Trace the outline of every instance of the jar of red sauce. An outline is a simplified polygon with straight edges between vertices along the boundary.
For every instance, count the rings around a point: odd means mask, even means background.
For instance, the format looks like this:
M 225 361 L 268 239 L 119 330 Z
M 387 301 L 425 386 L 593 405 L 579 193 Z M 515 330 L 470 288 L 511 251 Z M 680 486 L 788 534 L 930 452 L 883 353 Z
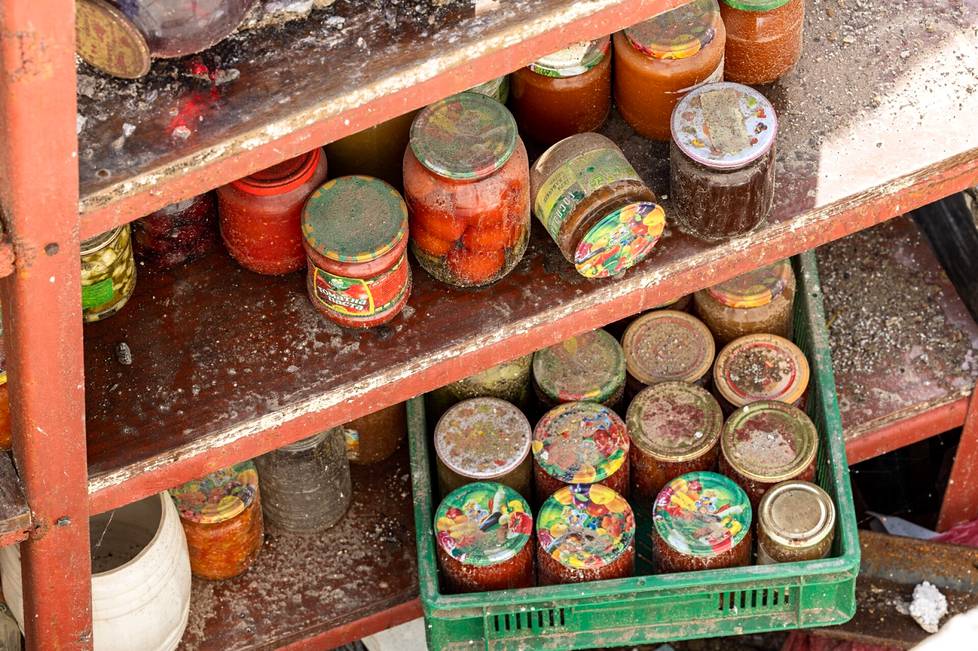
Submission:
M 303 207 L 307 199 L 326 178 L 327 170 L 326 159 L 321 149 L 317 149 L 221 187 L 217 191 L 221 235 L 228 252 L 242 266 L 257 273 L 276 275 L 303 269 L 306 259 L 300 222 Z
M 713 371 L 714 389 L 726 414 L 754 402 L 774 400 L 798 407 L 803 405 L 810 378 L 810 369 L 808 361 L 801 349 L 791 342 L 775 335 L 757 334 L 739 338 L 727 345 L 719 354 Z
M 504 106 L 492 98 L 474 92 L 464 92 L 430 105 L 419 114 L 412 125 L 410 145 L 405 152 L 403 171 L 405 194 L 411 217 L 411 248 L 420 265 L 437 280 L 460 287 L 476 287 L 488 285 L 508 274 L 523 256 L 528 241 L 530 213 L 528 157 L 513 118 Z
M 198 258 L 212 250 L 217 242 L 216 221 L 216 202 L 213 193 L 206 193 L 165 207 L 133 222 L 133 235 L 135 254 L 141 265 L 163 270 L 170 269 Z
M 805 0 L 722 0 L 720 11 L 727 33 L 725 52 L 725 78 L 730 81 L 751 85 L 770 83 L 790 71 L 799 60 L 802 50 L 805 7 Z
M 533 587 L 534 583 L 534 550 L 530 541 L 533 531 L 533 518 L 527 501 L 512 489 L 502 484 L 486 482 L 478 482 L 465 485 L 453 491 L 443 499 L 436 512 L 434 524 L 436 551 L 444 592 L 454 593 L 475 592 Z
M 351 328 L 369 328 L 387 323 L 397 315 L 408 301 L 411 288 L 411 274 L 407 256 L 408 228 L 407 207 L 395 189 L 381 180 L 363 176 L 345 176 L 328 182 L 311 195 L 302 213 L 303 242 L 308 256 L 307 289 L 314 307 L 322 314 L 339 325 Z
M 796 280 L 789 260 L 783 260 L 778 262 L 759 268 L 695 293 L 694 297 L 697 313 L 710 329 L 719 344 L 724 345 L 742 336 L 758 333 L 765 333 L 791 339 L 792 331 Z
M 611 75 L 610 36 L 592 41 L 582 41 L 540 59 L 512 74 L 510 105 L 521 133 L 540 144 L 549 145 L 572 135 L 596 130 L 603 124 L 609 113 L 611 105 Z
M 687 313 L 671 310 L 657 310 L 646 314 L 636 320 L 626 329 L 622 342 L 627 372 L 627 387 L 633 396 L 645 387 L 662 382 L 685 382 L 702 386 L 707 383 L 715 354 L 715 344 L 709 329 L 700 321 Z
M 363 416 L 347 423 L 341 428 L 346 440 L 347 454 L 350 463 L 361 465 L 377 463 L 391 457 L 406 437 L 407 429 L 407 420 L 406 403 L 399 403 Z
M 536 352 L 533 357 L 532 367 L 534 389 L 540 402 L 548 408 L 561 403 L 581 401 L 590 401 L 613 407 L 619 404 L 623 396 L 625 381 L 625 366 L 624 355 L 621 345 L 606 331 L 600 329 L 581 334 Z
M 635 522 L 633 510 L 622 495 L 602 484 L 583 484 L 563 487 L 545 501 L 539 512 L 536 525 L 538 542 L 537 557 L 540 585 L 566 584 L 629 577 L 635 574 Z
M 264 539 L 264 530 L 259 495 L 257 471 L 253 463 L 248 461 L 212 473 L 203 478 L 189 482 L 170 491 L 179 512 L 186 536 L 192 572 L 200 578 L 218 580 L 234 577 L 246 571 L 256 559 Z

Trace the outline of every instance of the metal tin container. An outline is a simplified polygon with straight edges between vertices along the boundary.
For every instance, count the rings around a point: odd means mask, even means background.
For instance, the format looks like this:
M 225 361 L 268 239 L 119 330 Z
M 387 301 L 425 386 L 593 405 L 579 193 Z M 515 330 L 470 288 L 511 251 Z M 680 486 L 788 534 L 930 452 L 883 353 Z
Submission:
M 645 387 L 662 382 L 685 382 L 701 385 L 706 384 L 715 354 L 715 344 L 709 329 L 698 319 L 684 312 L 672 310 L 657 310 L 640 317 L 627 328 L 622 340 L 628 379 L 628 389 L 633 395 Z
M 125 224 L 114 229 L 83 241 L 80 248 L 81 256 L 81 275 L 83 319 L 87 322 L 94 322 L 112 315 L 123 308 L 133 293 L 136 281 L 136 272 L 129 225 Z
M 533 357 L 533 371 L 534 389 L 539 400 L 546 406 L 575 401 L 591 401 L 614 407 L 619 403 L 623 395 L 625 380 L 625 362 L 622 347 L 610 334 L 603 330 L 596 330 L 573 337 L 562 342 L 536 352 Z
M 830 553 L 834 536 L 836 513 L 831 497 L 817 485 L 804 481 L 788 481 L 779 484 L 770 489 L 761 500 L 758 511 L 758 522 L 757 559 L 759 564 L 768 564 L 819 559 L 824 558 Z
M 808 361 L 801 349 L 791 342 L 779 336 L 766 334 L 755 334 L 736 339 L 725 347 L 717 357 L 713 373 L 713 385 L 726 415 L 748 404 L 764 400 L 780 401 L 797 407 L 803 404 L 810 377 L 810 369 Z

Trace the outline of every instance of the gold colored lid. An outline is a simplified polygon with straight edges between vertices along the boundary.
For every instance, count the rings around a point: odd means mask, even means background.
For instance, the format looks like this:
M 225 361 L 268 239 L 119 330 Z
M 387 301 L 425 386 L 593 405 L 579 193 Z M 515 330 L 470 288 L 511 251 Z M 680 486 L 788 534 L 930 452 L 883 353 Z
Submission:
M 83 256 L 94 253 L 104 248 L 114 241 L 123 229 L 129 229 L 128 224 L 123 224 L 109 231 L 107 231 L 82 241 L 80 244 L 80 254 Z
M 834 534 L 835 521 L 836 517 L 834 504 L 828 494 L 817 485 L 804 481 L 786 481 L 771 488 L 764 496 L 759 504 L 758 524 L 762 531 L 776 544 L 791 548 L 805 548 L 815 546 Z
M 149 71 L 151 59 L 149 47 L 144 36 L 129 19 L 115 6 L 104 0 L 76 0 L 76 50 L 80 57 L 93 66 L 111 75 L 122 78 L 135 79 L 143 76 Z
M 649 385 L 669 381 L 696 382 L 708 373 L 713 363 L 716 351 L 713 336 L 703 322 L 687 313 L 673 310 L 660 310 L 645 314 L 628 327 L 622 339 L 626 368 L 629 374 L 643 384 Z
M 666 382 L 646 387 L 633 400 L 627 410 L 626 424 L 631 441 L 643 452 L 661 461 L 677 463 L 696 459 L 711 449 L 718 442 L 723 422 L 720 406 L 710 393 L 698 386 L 682 382 Z
M 818 451 L 818 433 L 810 418 L 801 410 L 785 403 L 774 401 L 759 401 L 737 409 L 728 419 L 724 425 L 721 436 L 721 450 L 724 457 L 736 472 L 749 479 L 769 484 L 793 479 L 814 461 Z
M 754 334 L 738 338 L 723 348 L 717 357 L 713 372 L 714 387 L 732 405 L 737 408 L 761 400 L 775 400 L 793 405 L 801 398 L 808 386 L 810 377 L 810 369 L 808 361 L 801 349 L 789 340 L 773 334 Z

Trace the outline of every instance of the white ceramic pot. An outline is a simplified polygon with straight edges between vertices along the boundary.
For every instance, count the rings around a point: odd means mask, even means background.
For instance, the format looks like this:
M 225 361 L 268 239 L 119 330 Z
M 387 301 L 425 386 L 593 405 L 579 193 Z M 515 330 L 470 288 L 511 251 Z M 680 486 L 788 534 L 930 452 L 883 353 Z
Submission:
M 89 519 L 92 554 L 93 634 L 95 651 L 169 651 L 177 647 L 188 621 L 191 589 L 191 573 L 186 540 L 178 513 L 168 493 L 164 492 Z M 19 544 L 0 549 L 0 573 L 4 597 L 23 631 L 23 601 Z

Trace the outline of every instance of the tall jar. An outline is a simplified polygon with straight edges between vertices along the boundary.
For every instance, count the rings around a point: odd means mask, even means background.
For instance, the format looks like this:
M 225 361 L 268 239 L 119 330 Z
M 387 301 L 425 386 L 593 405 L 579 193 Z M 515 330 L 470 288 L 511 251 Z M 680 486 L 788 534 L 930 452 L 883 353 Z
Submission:
M 702 84 L 722 80 L 724 71 L 724 50 L 726 35 L 717 0 L 696 0 L 614 34 L 615 66 L 615 100 L 622 117 L 642 136 L 666 142 L 670 137 L 670 117 L 678 101 L 688 92 Z
M 486 370 L 429 392 L 426 396 L 426 412 L 429 417 L 429 422 L 435 423 L 448 408 L 463 400 L 479 397 L 492 397 L 507 401 L 526 411 L 530 406 L 530 379 L 533 354 L 502 363 Z
M 685 232 L 704 241 L 721 241 L 748 233 L 766 221 L 773 205 L 775 174 L 775 140 L 777 132 L 777 119 L 773 108 L 766 98 L 753 88 L 726 82 L 702 86 L 686 95 L 673 111 L 670 151 L 671 194 L 674 202 L 676 223 Z
M 166 270 L 197 259 L 213 249 L 217 242 L 216 223 L 216 202 L 213 193 L 206 193 L 165 207 L 133 222 L 133 238 L 135 242 L 135 252 L 140 264 L 152 268 Z
M 792 331 L 796 280 L 789 260 L 784 260 L 756 269 L 704 290 L 698 291 L 693 295 L 697 312 L 710 329 L 721 346 L 745 335 L 765 333 L 791 339 Z
M 509 273 L 523 256 L 528 242 L 530 213 L 528 157 L 511 114 L 502 104 L 481 94 L 466 92 L 442 100 L 425 108 L 412 123 L 410 147 L 405 151 L 403 169 L 405 196 L 410 212 L 411 248 L 420 265 L 439 281 L 460 287 L 479 287 L 493 283 Z
M 758 513 L 757 559 L 759 564 L 769 564 L 820 559 L 829 556 L 833 542 L 836 516 L 834 503 L 829 495 L 817 485 L 802 481 L 789 481 L 777 485 L 768 491 L 760 503 Z
M 360 417 L 347 423 L 341 428 L 346 438 L 348 457 L 351 463 L 358 465 L 374 464 L 387 459 L 392 456 L 406 436 L 407 428 L 407 420 L 406 403 L 401 402 Z
M 221 235 L 230 255 L 245 268 L 257 273 L 275 275 L 299 270 L 305 265 L 306 259 L 300 222 L 303 207 L 307 199 L 324 181 L 327 173 L 326 160 L 321 149 L 317 149 L 221 187 L 217 190 Z
M 540 144 L 549 145 L 572 135 L 597 130 L 607 118 L 611 105 L 611 76 L 610 37 L 604 37 L 593 41 L 582 41 L 540 59 L 512 74 L 512 98 L 510 104 L 521 133 Z
M 739 338 L 727 345 L 719 354 L 713 371 L 714 389 L 726 415 L 749 404 L 760 401 L 774 400 L 798 407 L 803 406 L 809 383 L 810 369 L 807 359 L 801 349 L 791 342 L 775 335 L 755 334 Z
M 622 342 L 627 373 L 627 386 L 630 394 L 634 395 L 645 387 L 664 382 L 685 382 L 702 386 L 707 384 L 715 353 L 715 343 L 707 327 L 700 321 L 687 313 L 671 310 L 657 310 L 644 315 L 632 323 L 625 332 Z
M 411 125 L 418 111 L 413 111 L 378 124 L 326 145 L 325 152 L 329 162 L 330 174 L 335 178 L 350 175 L 364 175 L 379 178 L 399 190 L 403 188 L 402 179 L 403 153 L 408 145 Z
M 727 33 L 725 53 L 725 78 L 730 81 L 751 85 L 767 84 L 774 81 L 791 70 L 799 60 L 802 50 L 805 7 L 805 0 L 722 0 L 720 10 Z
M 533 357 L 533 386 L 538 399 L 547 408 L 566 402 L 591 401 L 611 407 L 617 406 L 623 397 L 625 381 L 625 368 L 624 355 L 621 345 L 606 331 L 600 329 L 581 334 L 536 352 Z
M 130 234 L 130 225 L 126 224 L 107 232 L 83 241 L 80 246 L 81 262 L 82 314 L 85 322 L 94 322 L 115 314 L 124 307 L 134 291 L 136 279 L 136 271 Z

